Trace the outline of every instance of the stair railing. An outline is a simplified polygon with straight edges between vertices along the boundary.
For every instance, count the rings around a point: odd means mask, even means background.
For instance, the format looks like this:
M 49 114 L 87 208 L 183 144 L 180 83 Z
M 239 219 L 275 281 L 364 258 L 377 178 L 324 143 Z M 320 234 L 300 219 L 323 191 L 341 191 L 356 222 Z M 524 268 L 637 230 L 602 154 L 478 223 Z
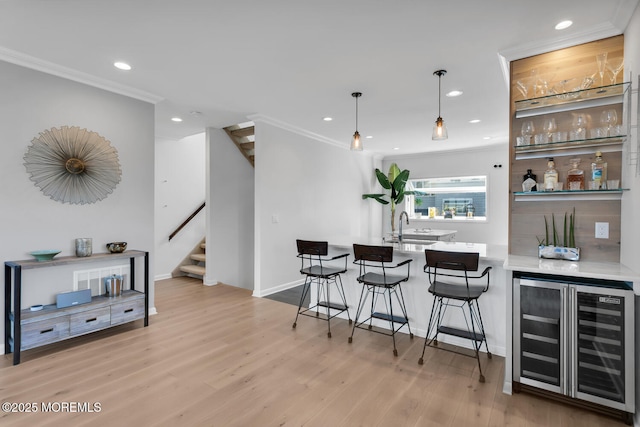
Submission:
M 189 217 L 172 232 L 169 236 L 168 240 L 171 241 L 172 238 L 176 235 L 205 207 L 205 202 L 203 202 Z

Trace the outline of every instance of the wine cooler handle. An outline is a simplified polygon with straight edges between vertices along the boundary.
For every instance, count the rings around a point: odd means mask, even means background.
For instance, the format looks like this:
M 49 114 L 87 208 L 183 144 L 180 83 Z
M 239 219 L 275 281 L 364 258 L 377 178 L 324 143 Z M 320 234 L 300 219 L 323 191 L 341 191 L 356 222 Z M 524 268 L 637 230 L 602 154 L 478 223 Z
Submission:
M 559 359 L 560 367 L 560 387 L 562 395 L 568 395 L 568 374 L 567 344 L 568 333 L 567 310 L 568 312 L 567 286 L 563 286 L 561 290 L 560 319 L 560 361 Z
M 568 360 L 570 364 L 570 370 L 571 374 L 570 381 L 570 396 L 576 399 L 577 391 L 578 351 L 577 346 L 578 338 L 577 333 L 578 311 L 577 289 L 572 285 L 570 288 L 570 300 L 569 304 L 570 310 L 570 321 L 571 329 L 569 338 L 570 348 L 570 356 Z

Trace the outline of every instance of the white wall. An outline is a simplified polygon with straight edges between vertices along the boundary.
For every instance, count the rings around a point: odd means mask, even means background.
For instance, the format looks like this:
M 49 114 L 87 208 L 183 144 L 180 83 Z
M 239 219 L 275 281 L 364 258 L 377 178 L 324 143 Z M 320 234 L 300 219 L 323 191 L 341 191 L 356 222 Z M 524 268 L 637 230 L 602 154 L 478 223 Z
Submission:
M 61 249 L 60 256 L 75 255 L 74 238 L 92 237 L 94 254 L 106 252 L 105 243 L 113 241 L 127 241 L 130 249 L 151 251 L 151 277 L 153 277 L 154 213 L 154 108 L 152 104 L 4 62 L 0 62 L 0 196 L 1 203 L 0 214 L 0 257 L 3 261 L 30 259 L 29 251 L 40 249 Z M 86 128 L 105 137 L 118 152 L 122 172 L 121 181 L 108 197 L 96 203 L 85 205 L 73 205 L 56 202 L 45 196 L 30 180 L 23 164 L 23 158 L 31 142 L 40 132 L 65 125 Z M 23 306 L 55 303 L 55 293 L 71 290 L 72 273 L 67 269 L 41 269 L 36 271 L 46 272 L 42 280 L 34 280 L 34 270 L 25 272 L 23 276 L 24 295 Z M 149 302 L 153 307 L 153 283 Z
M 207 128 L 206 133 L 206 156 L 207 162 L 206 197 L 206 221 L 208 225 L 206 235 L 206 275 L 203 282 L 207 285 L 223 283 L 248 289 L 254 289 L 254 169 L 222 129 Z
M 621 204 L 621 245 L 621 263 L 639 272 L 640 247 L 638 243 L 640 239 L 640 222 L 637 217 L 640 212 L 640 177 L 636 172 L 636 165 L 639 160 L 638 145 L 638 78 L 640 70 L 640 5 L 635 11 L 625 32 L 624 45 L 625 58 L 624 73 L 624 80 L 629 81 L 630 72 L 633 92 L 632 97 L 632 127 L 631 136 L 626 144 L 629 149 L 623 153 L 624 174 L 622 178 L 622 186 L 631 190 L 624 193 Z M 628 156 L 630 151 L 632 155 Z
M 461 242 L 486 243 L 504 245 L 508 244 L 509 156 L 507 144 L 499 144 L 472 150 L 439 152 L 426 154 L 385 157 L 381 170 L 386 174 L 391 163 L 397 163 L 401 170 L 408 169 L 410 173 L 410 179 L 479 175 L 487 175 L 487 210 L 488 220 L 483 223 L 478 222 L 468 223 L 461 221 L 452 221 L 442 220 L 437 222 L 425 220 L 411 219 L 408 228 L 420 228 L 425 227 L 457 230 L 455 240 Z M 384 211 L 383 225 L 385 233 L 389 233 L 391 229 L 390 222 L 390 210 L 388 206 Z M 405 206 L 401 205 L 396 208 L 396 229 L 398 226 L 398 216 Z M 494 165 L 503 165 L 495 168 Z M 438 143 L 446 144 L 446 141 Z M 378 183 L 377 189 L 381 189 Z
M 204 210 L 195 217 L 169 242 L 168 236 L 205 201 L 205 182 L 206 178 L 205 167 L 205 132 L 179 140 L 157 139 L 155 145 L 155 165 L 156 169 L 155 188 L 155 280 L 170 278 L 171 273 L 205 236 L 206 230 Z
M 256 124 L 256 160 L 255 181 L 256 279 L 254 295 L 263 296 L 285 288 L 300 280 L 299 261 L 296 257 L 296 239 L 330 240 L 335 236 L 368 236 L 372 232 L 372 214 L 369 202 L 361 199 L 360 195 L 369 191 L 374 168 L 372 157 L 364 152 L 352 152 L 347 149 L 316 140 L 311 137 L 264 122 L 254 120 Z

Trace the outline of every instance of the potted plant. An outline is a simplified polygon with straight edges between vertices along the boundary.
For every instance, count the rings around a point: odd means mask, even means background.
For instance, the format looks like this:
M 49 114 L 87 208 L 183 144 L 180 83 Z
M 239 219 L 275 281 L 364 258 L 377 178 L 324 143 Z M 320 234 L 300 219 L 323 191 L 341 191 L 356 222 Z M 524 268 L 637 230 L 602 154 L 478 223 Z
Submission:
M 400 203 L 404 200 L 405 195 L 414 195 L 415 191 L 405 191 L 405 187 L 410 173 L 409 170 L 400 170 L 396 163 L 390 165 L 388 175 L 386 175 L 376 168 L 375 174 L 379 183 L 385 190 L 389 190 L 389 194 L 385 193 L 363 194 L 362 199 L 372 198 L 384 205 L 390 204 L 391 210 L 391 224 L 392 234 L 395 233 L 395 213 L 396 205 Z
M 580 249 L 575 244 L 575 237 L 574 233 L 575 223 L 575 207 L 573 211 L 568 217 L 566 212 L 564 216 L 563 237 L 561 241 L 556 228 L 555 216 L 551 214 L 551 234 L 550 234 L 548 221 L 546 216 L 544 217 L 545 229 L 545 239 L 538 238 L 538 254 L 539 258 L 554 259 L 560 259 L 574 261 L 580 260 Z
M 414 213 L 416 218 L 421 218 L 422 214 L 422 212 L 421 211 L 417 211 L 421 206 L 423 202 L 423 200 L 416 195 L 414 198 L 415 211 Z

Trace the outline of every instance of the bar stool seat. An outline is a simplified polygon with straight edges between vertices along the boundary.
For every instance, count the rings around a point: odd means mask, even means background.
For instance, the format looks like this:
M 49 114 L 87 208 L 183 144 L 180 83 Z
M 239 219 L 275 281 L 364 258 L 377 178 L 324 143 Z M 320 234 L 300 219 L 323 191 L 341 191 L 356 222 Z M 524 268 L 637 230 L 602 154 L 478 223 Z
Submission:
M 480 275 L 469 274 L 478 271 L 479 253 L 438 251 L 426 249 L 425 253 L 426 263 L 423 269 L 428 275 L 430 285 L 428 290 L 434 297 L 422 354 L 418 362 L 421 366 L 424 362 L 425 347 L 430 346 L 466 355 L 460 352 L 438 347 L 438 334 L 446 334 L 471 340 L 472 346 L 479 370 L 479 382 L 485 382 L 479 356 L 479 352 L 483 343 L 487 352 L 488 358 L 492 358 L 487 342 L 478 300 L 482 294 L 488 290 L 490 282 L 490 273 L 491 267 L 487 267 Z M 447 326 L 442 324 L 448 307 L 456 307 L 462 309 L 466 326 L 466 329 Z M 477 282 L 484 282 L 484 284 L 471 284 L 470 280 Z
M 395 334 L 406 325 L 411 339 L 413 339 L 402 291 L 400 284 L 408 280 L 409 276 L 409 267 L 412 260 L 408 259 L 393 266 L 393 246 L 371 246 L 354 244 L 355 264 L 359 265 L 359 273 L 357 281 L 363 285 L 349 342 L 353 343 L 353 335 L 356 328 L 366 329 L 379 333 L 392 336 L 394 357 L 398 355 L 395 339 Z M 373 328 L 373 319 L 379 319 L 389 322 L 389 332 Z M 363 310 L 369 297 L 371 297 L 370 316 L 359 322 Z M 379 296 L 385 311 L 378 311 Z M 395 296 L 395 302 L 399 309 L 394 313 L 394 300 L 391 296 Z M 403 270 L 402 266 L 406 266 L 406 274 L 402 274 Z
M 291 328 L 296 328 L 299 315 L 303 315 L 328 321 L 328 331 L 327 336 L 331 338 L 330 320 L 346 311 L 349 324 L 353 323 L 349 315 L 345 294 L 340 275 L 346 272 L 348 252 L 328 257 L 328 241 L 311 241 L 297 239 L 298 253 L 297 257 L 301 259 L 301 266 L 300 273 L 306 276 L 295 320 Z M 314 306 L 304 307 L 304 301 L 310 293 L 311 285 L 316 283 L 316 301 Z M 332 284 L 335 288 L 340 300 L 332 302 L 330 290 Z M 320 312 L 323 308 L 324 313 Z

